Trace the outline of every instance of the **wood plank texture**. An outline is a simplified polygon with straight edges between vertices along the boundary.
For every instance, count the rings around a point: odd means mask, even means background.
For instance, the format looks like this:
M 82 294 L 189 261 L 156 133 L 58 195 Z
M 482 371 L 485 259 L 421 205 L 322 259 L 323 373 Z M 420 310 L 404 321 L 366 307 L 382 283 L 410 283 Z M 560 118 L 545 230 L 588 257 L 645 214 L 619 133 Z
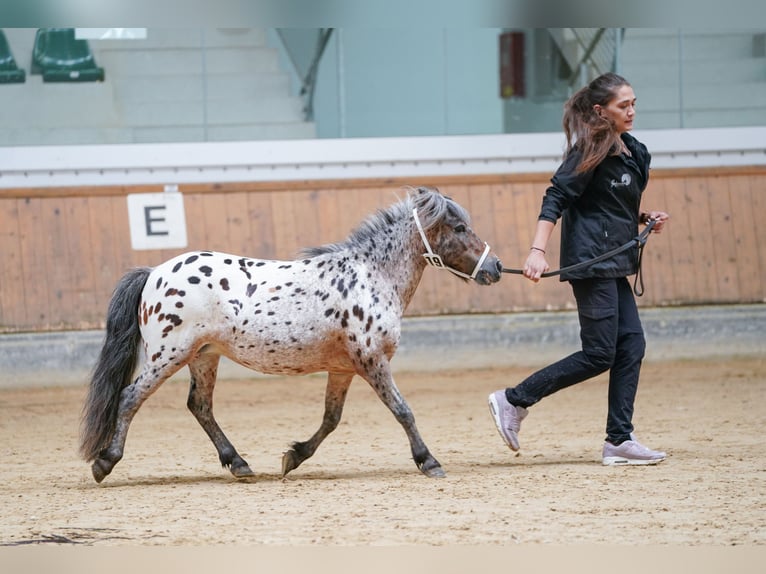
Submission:
M 376 180 L 244 183 L 179 186 L 184 196 L 189 250 L 210 249 L 261 258 L 293 259 L 301 248 L 341 241 L 369 215 L 405 197 L 404 185 L 435 185 L 469 210 L 474 228 L 508 267 L 520 268 L 527 255 L 548 178 L 537 174 L 442 177 L 428 181 Z M 154 186 L 111 188 L 73 188 L 65 190 L 1 190 L 0 195 L 0 251 L 4 256 L 0 285 L 0 332 L 102 328 L 108 300 L 119 277 L 133 266 L 157 264 L 187 249 L 131 250 L 126 194 L 157 191 Z M 693 170 L 654 170 L 642 207 L 667 211 L 672 217 L 664 233 L 650 238 L 643 258 L 647 293 L 638 303 L 645 306 L 766 301 L 766 202 L 763 192 L 766 182 L 766 169 L 752 167 Z M 463 313 L 489 313 L 572 308 L 573 301 L 569 287 L 553 277 L 534 284 L 517 275 L 505 275 L 499 284 L 487 288 L 465 282 L 443 271 L 428 268 L 407 315 Z M 558 268 L 559 234 L 557 226 L 548 246 L 547 258 L 552 268 Z

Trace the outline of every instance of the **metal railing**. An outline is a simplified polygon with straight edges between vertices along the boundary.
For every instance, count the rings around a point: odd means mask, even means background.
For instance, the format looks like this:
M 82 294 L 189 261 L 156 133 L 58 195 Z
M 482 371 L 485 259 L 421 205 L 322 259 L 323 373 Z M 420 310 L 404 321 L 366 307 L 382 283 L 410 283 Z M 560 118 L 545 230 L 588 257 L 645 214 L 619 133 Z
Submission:
M 584 85 L 599 75 L 611 71 L 619 72 L 619 53 L 624 34 L 624 28 L 571 28 L 567 29 L 551 29 L 551 35 L 561 54 L 567 63 L 571 71 L 568 81 L 570 88 L 576 84 Z
M 320 28 L 315 30 L 301 30 L 302 41 L 298 41 L 292 34 L 288 35 L 284 29 L 276 29 L 279 37 L 297 73 L 301 79 L 301 85 L 299 93 L 303 101 L 303 113 L 305 121 L 314 121 L 314 110 L 313 103 L 319 64 L 334 30 L 333 28 Z M 314 46 L 306 46 L 306 34 L 316 34 Z

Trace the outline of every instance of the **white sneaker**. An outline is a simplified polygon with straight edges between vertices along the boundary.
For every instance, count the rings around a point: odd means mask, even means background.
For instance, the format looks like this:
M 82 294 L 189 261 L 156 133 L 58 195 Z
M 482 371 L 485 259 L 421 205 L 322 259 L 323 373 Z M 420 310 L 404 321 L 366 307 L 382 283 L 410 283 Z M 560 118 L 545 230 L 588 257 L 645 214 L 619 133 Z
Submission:
M 616 446 L 607 441 L 604 444 L 602 452 L 602 463 L 607 466 L 616 465 L 649 465 L 656 464 L 662 461 L 666 458 L 666 452 L 652 450 L 635 440 L 628 440 Z
M 518 437 L 521 422 L 527 416 L 528 412 L 525 408 L 512 405 L 507 401 L 504 390 L 499 390 L 490 394 L 488 398 L 489 409 L 499 433 L 509 448 L 514 451 L 518 451 L 520 448 Z

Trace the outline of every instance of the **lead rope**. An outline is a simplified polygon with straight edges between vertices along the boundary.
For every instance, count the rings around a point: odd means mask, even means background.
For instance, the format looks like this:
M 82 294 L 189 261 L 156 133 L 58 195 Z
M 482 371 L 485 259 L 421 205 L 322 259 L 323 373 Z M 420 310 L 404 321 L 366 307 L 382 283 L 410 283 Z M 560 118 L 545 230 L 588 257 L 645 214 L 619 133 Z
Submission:
M 642 232 L 634 238 L 617 248 L 591 259 L 553 271 L 542 273 L 541 278 L 551 277 L 576 270 L 593 265 L 623 252 L 637 244 L 639 250 L 638 257 L 638 268 L 634 282 L 633 290 L 636 296 L 641 297 L 644 293 L 644 285 L 642 267 L 642 260 L 643 252 L 647 239 L 656 223 L 656 220 L 650 219 Z M 502 272 L 506 273 L 523 275 L 523 269 L 517 269 L 503 268 Z
M 644 293 L 644 285 L 642 265 L 642 261 L 644 248 L 646 243 L 645 237 L 643 242 L 639 244 L 638 251 L 638 255 L 637 272 L 634 281 L 633 289 L 634 293 L 637 297 L 641 297 Z M 652 227 L 654 224 L 654 219 L 651 222 Z M 640 285 L 640 290 L 639 292 L 638 285 Z

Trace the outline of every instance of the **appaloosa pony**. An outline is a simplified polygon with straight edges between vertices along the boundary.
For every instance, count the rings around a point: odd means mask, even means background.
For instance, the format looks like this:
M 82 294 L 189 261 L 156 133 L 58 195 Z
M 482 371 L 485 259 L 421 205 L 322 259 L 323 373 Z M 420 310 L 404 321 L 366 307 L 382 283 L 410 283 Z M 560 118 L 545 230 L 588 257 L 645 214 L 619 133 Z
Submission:
M 402 316 L 412 298 L 427 264 L 446 269 L 466 280 L 488 285 L 501 279 L 502 264 L 471 228 L 466 209 L 433 188 L 410 189 L 406 199 L 369 217 L 343 242 L 304 250 L 300 259 L 289 261 L 263 260 L 217 252 L 199 251 L 181 254 L 156 267 L 131 269 L 119 282 L 109 303 L 105 341 L 93 373 L 83 413 L 80 454 L 91 463 L 94 479 L 100 483 L 122 457 L 129 425 L 143 402 L 177 371 L 187 365 L 192 375 L 187 405 L 216 447 L 221 462 L 236 477 L 253 476 L 251 469 L 224 434 L 212 414 L 212 400 L 220 356 L 262 373 L 295 375 L 328 371 L 324 417 L 316 433 L 305 442 L 294 442 L 282 458 L 283 476 L 312 456 L 325 437 L 337 427 L 351 380 L 357 374 L 369 383 L 406 432 L 416 466 L 429 478 L 445 475 L 420 436 L 411 411 L 393 380 L 390 363 L 399 343 Z

